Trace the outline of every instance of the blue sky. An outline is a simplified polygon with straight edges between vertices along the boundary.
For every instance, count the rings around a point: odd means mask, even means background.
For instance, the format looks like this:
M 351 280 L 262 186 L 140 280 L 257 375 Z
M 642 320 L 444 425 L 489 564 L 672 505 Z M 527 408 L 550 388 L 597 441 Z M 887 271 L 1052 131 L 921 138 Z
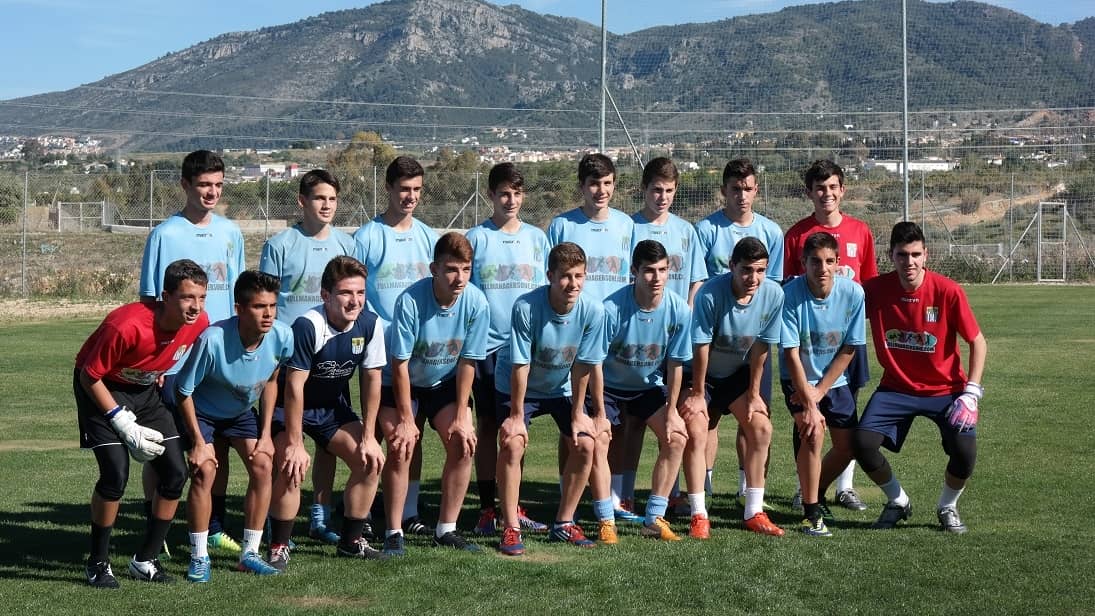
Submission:
M 371 0 L 311 0 L 306 2 L 274 0 L 114 0 L 94 3 L 87 0 L 0 0 L 4 24 L 0 45 L 0 56 L 8 59 L 0 86 L 0 100 L 72 88 L 146 63 L 164 55 L 227 32 L 251 30 L 291 22 L 323 12 L 372 5 Z M 775 11 L 790 5 L 807 4 L 812 0 L 608 0 L 609 30 L 621 34 L 657 25 L 713 21 L 735 16 Z M 983 0 L 1050 24 L 1069 23 L 1095 15 L 1095 3 L 1091 0 Z M 600 3 L 595 0 L 503 0 L 495 4 L 518 4 L 536 12 L 575 17 L 594 23 L 600 22 Z

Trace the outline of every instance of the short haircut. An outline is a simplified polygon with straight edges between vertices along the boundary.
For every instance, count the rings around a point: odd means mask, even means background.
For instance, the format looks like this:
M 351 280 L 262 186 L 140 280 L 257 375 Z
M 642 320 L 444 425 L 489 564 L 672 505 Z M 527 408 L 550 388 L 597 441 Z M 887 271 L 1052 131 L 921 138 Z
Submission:
M 725 165 L 722 176 L 722 185 L 725 186 L 735 180 L 743 180 L 750 176 L 756 176 L 757 172 L 752 162 L 747 158 L 738 158 L 730 161 Z
M 488 184 L 490 192 L 494 192 L 504 185 L 508 185 L 517 190 L 522 190 L 524 186 L 524 176 L 513 163 L 507 162 L 503 162 L 492 167 L 488 175 Z
M 919 241 L 926 245 L 925 237 L 922 230 L 916 223 L 909 221 L 903 221 L 895 224 L 891 232 L 889 250 L 891 253 L 897 246 L 912 243 Z
M 181 177 L 189 183 L 202 174 L 207 173 L 224 172 L 225 168 L 224 163 L 221 157 L 215 153 L 208 150 L 198 150 L 188 154 L 184 159 L 182 164 Z
M 613 162 L 609 157 L 601 153 L 590 153 L 583 156 L 578 165 L 578 180 L 580 185 L 584 185 L 587 178 L 598 179 L 609 176 L 615 176 L 616 170 Z
M 841 186 L 844 186 L 844 171 L 839 165 L 830 160 L 821 159 L 813 162 L 803 174 L 803 179 L 807 190 L 811 190 L 815 182 L 820 181 L 824 181 L 833 176 L 837 177 Z
M 744 262 L 753 262 L 769 258 L 769 253 L 763 242 L 754 237 L 746 237 L 737 242 L 733 250 L 730 261 L 732 265 Z
M 668 259 L 668 255 L 664 245 L 657 241 L 647 239 L 637 243 L 632 254 L 632 263 L 636 270 L 640 269 L 644 264 L 649 264 Z
M 440 263 L 445 257 L 449 257 L 458 261 L 470 263 L 473 259 L 474 252 L 470 242 L 462 233 L 454 231 L 450 231 L 441 236 L 435 244 L 434 249 L 434 263 Z
M 679 172 L 672 160 L 666 157 L 658 157 L 651 160 L 644 166 L 641 181 L 641 187 L 644 189 L 656 181 L 667 181 L 678 182 L 679 176 Z
M 234 287 L 235 303 L 242 305 L 248 305 L 257 293 L 268 292 L 276 294 L 280 291 L 281 287 L 280 279 L 270 274 L 256 270 L 246 270 L 239 275 Z
M 320 184 L 327 184 L 333 187 L 337 195 L 340 190 L 340 185 L 338 180 L 329 172 L 323 169 L 314 169 L 301 176 L 299 187 L 299 194 L 304 197 L 311 197 L 316 186 Z
M 807 237 L 803 246 L 802 256 L 806 257 L 819 250 L 827 248 L 833 251 L 839 255 L 839 246 L 835 237 L 829 233 L 824 231 L 820 231 L 812 234 Z
M 365 265 L 353 257 L 345 255 L 340 255 L 331 259 L 326 266 L 321 277 L 321 288 L 330 293 L 340 281 L 347 278 L 356 277 L 367 278 L 367 269 Z
M 585 252 L 580 246 L 572 242 L 561 242 L 551 249 L 548 258 L 548 271 L 553 272 L 569 269 L 578 265 L 585 265 L 587 261 Z
M 166 292 L 173 293 L 180 287 L 182 282 L 187 280 L 204 287 L 208 287 L 208 277 L 205 271 L 195 262 L 189 259 L 180 259 L 169 264 L 165 270 L 164 274 L 163 287 Z
M 385 173 L 385 182 L 387 186 L 393 186 L 400 180 L 424 176 L 424 170 L 420 163 L 412 157 L 406 156 L 397 156 L 388 166 Z

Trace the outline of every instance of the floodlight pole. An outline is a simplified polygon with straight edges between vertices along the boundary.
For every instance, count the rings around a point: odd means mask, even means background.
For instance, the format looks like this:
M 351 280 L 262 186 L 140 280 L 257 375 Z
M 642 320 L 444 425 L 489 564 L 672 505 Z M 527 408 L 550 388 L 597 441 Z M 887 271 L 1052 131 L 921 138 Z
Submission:
M 600 80 L 601 90 L 601 99 L 599 133 L 599 151 L 604 153 L 606 144 L 606 117 L 607 109 L 606 92 L 607 84 L 606 80 L 607 68 L 607 23 L 606 19 L 607 11 L 607 0 L 601 0 L 601 76 Z
M 904 220 L 908 222 L 910 213 L 909 174 L 909 158 L 908 145 L 909 135 L 908 86 L 908 63 L 907 40 L 907 0 L 902 0 L 902 30 L 903 52 L 903 168 L 904 202 Z

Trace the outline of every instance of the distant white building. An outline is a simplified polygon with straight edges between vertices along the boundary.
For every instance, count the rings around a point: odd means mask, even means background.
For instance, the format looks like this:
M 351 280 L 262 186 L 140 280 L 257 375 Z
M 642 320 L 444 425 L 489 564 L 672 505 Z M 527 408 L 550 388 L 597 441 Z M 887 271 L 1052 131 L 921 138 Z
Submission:
M 909 161 L 909 172 L 922 172 L 951 171 L 958 167 L 958 161 L 935 158 L 926 158 L 928 159 L 914 160 Z M 899 160 L 881 160 L 869 159 L 863 163 L 863 168 L 866 172 L 876 168 L 881 168 L 892 173 L 903 173 L 904 168 L 903 161 Z

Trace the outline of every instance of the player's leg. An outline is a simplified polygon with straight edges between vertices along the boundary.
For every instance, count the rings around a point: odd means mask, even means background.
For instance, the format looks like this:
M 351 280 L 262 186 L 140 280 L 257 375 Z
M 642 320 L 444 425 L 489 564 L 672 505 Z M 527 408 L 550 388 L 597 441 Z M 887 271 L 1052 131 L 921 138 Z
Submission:
M 92 448 L 99 470 L 99 476 L 91 496 L 91 543 L 89 555 L 86 564 L 86 578 L 89 585 L 98 588 L 118 588 L 119 585 L 111 569 L 109 552 L 111 535 L 116 521 L 121 497 L 124 493 L 129 473 L 129 456 L 125 446 L 118 444 L 105 444 Z
M 498 426 L 495 416 L 496 401 L 495 396 L 494 377 L 495 353 L 490 353 L 485 360 L 476 361 L 476 373 L 473 385 L 473 408 L 475 413 L 477 444 L 474 459 L 477 492 L 480 502 L 480 517 L 473 532 L 486 536 L 495 535 L 498 517 L 496 509 L 497 501 L 496 465 L 498 457 Z
M 210 560 L 208 554 L 209 523 L 212 506 L 211 497 L 218 462 L 215 457 L 204 462 L 199 466 L 190 465 L 190 484 L 186 500 L 191 558 L 187 576 L 188 581 L 199 583 L 209 582 L 210 576 Z M 213 422 L 199 413 L 196 418 L 205 446 L 212 442 L 215 428 Z M 192 443 L 186 442 L 188 449 L 192 447 Z
M 469 422 L 464 426 L 465 432 L 458 430 L 460 415 L 457 404 L 449 401 L 432 416 L 431 423 L 437 432 L 445 450 L 445 459 L 442 471 L 441 484 L 441 499 L 437 524 L 433 544 L 439 547 L 448 547 L 469 551 L 479 551 L 478 546 L 467 542 L 457 530 L 457 519 L 465 498 L 470 479 L 473 461 L 472 444 L 469 438 L 474 428 Z
M 745 448 L 743 462 L 747 484 L 745 495 L 744 516 L 746 528 L 754 532 L 775 536 L 782 536 L 783 530 L 772 524 L 763 510 L 765 482 L 765 472 L 772 433 L 772 427 L 767 408 L 749 410 L 746 395 L 741 393 L 730 405 L 730 411 L 734 416 L 745 438 Z
M 581 528 L 574 524 L 574 515 L 586 485 L 589 484 L 595 456 L 597 452 L 597 443 L 592 435 L 580 435 L 577 440 L 572 437 L 570 400 L 563 398 L 550 400 L 552 408 L 551 414 L 560 430 L 560 436 L 566 448 L 566 461 L 562 472 L 560 501 L 555 520 L 549 536 L 549 540 L 566 542 L 579 547 L 593 547 L 596 543 L 585 537 Z M 610 491 L 606 483 L 611 480 L 605 472 L 605 481 L 601 481 L 596 492 L 607 499 Z M 608 516 L 612 513 L 609 508 Z
M 504 439 L 499 432 L 498 453 L 495 465 L 503 535 L 498 549 L 505 555 L 520 555 L 525 551 L 520 532 L 520 525 L 518 504 L 520 485 L 522 477 L 522 462 L 527 446 L 526 439 L 515 437 Z M 495 417 L 496 425 L 501 426 L 510 413 L 510 400 L 508 395 L 499 393 L 496 398 Z M 531 418 L 531 412 L 525 410 L 524 418 L 526 429 Z
M 805 415 L 801 406 L 792 405 L 798 409 L 793 411 L 793 435 L 797 474 L 802 497 L 804 517 L 801 527 L 803 532 L 809 536 L 824 537 L 831 536 L 831 532 L 826 527 L 822 510 L 820 505 L 819 488 L 821 464 L 825 433 L 824 429 L 815 426 L 812 433 L 804 435 L 806 424 L 804 420 Z
M 402 521 L 405 501 L 407 497 L 411 458 L 401 456 L 394 450 L 389 442 L 381 479 L 384 493 L 384 507 L 387 527 L 383 551 L 390 556 L 403 556 L 405 552 Z M 381 404 L 378 413 L 378 423 L 380 434 L 389 435 L 400 422 L 399 412 L 392 406 Z
M 622 418 L 618 409 L 607 402 L 607 393 L 605 406 L 607 418 L 613 429 L 597 434 L 593 440 L 593 458 L 589 473 L 588 482 L 595 512 L 598 518 L 598 541 L 610 545 L 619 543 L 615 525 L 616 511 L 613 501 L 612 486 L 612 472 L 609 458 L 614 431 L 622 425 Z M 568 447 L 574 447 L 572 438 L 568 442 Z M 591 408 L 591 401 L 587 399 L 586 408 Z M 572 451 L 568 455 L 568 464 L 571 455 Z M 624 440 L 620 429 L 621 434 L 620 441 Z
M 274 472 L 269 513 L 270 521 L 270 535 L 269 540 L 270 548 L 268 560 L 271 565 L 284 572 L 288 562 L 288 552 L 296 516 L 298 515 L 301 499 L 300 484 L 295 484 L 285 472 Z M 288 434 L 284 429 L 280 415 L 275 415 L 272 428 L 275 453 L 273 469 L 282 468 L 289 443 Z
M 371 546 L 363 536 L 366 520 L 376 495 L 380 474 L 378 468 L 365 468 L 359 448 L 362 436 L 362 425 L 352 411 L 346 410 L 346 415 L 353 420 L 341 423 L 328 439 L 317 437 L 317 450 L 326 451 L 334 458 L 343 460 L 350 472 L 343 493 L 344 512 L 342 529 L 336 550 L 337 556 L 374 560 L 382 560 L 389 557 L 381 551 Z
M 886 494 L 887 502 L 878 519 L 871 527 L 877 529 L 893 529 L 900 520 L 908 519 L 911 514 L 911 504 L 908 496 L 894 475 L 889 463 L 881 451 L 883 444 L 895 451 L 899 450 L 917 412 L 918 403 L 916 397 L 894 392 L 876 391 L 868 401 L 859 424 L 854 433 L 852 441 L 855 459 L 867 475 Z
M 229 439 L 215 438 L 213 443 L 218 461 L 215 480 L 212 488 L 210 521 L 209 526 L 209 547 L 231 553 L 239 553 L 242 549 L 239 543 L 227 533 L 225 524 L 226 518 L 226 497 L 229 478 L 230 457 L 229 453 L 230 445 Z
M 333 487 L 338 458 L 322 448 L 317 447 L 313 460 L 311 471 L 311 478 L 313 489 L 313 502 L 310 509 L 309 522 L 309 537 L 330 544 L 337 543 L 339 535 L 332 527 L 332 513 Z
M 846 371 L 849 391 L 854 406 L 857 402 L 859 390 L 870 381 L 869 362 L 866 345 L 857 345 L 852 359 Z M 854 488 L 854 477 L 855 463 L 853 459 L 843 469 L 836 480 L 835 493 L 837 503 L 845 508 L 858 511 L 867 510 L 867 505 L 863 502 Z
M 263 530 L 269 511 L 272 492 L 273 460 L 271 453 L 255 450 L 260 435 L 255 412 L 245 412 L 234 421 L 224 432 L 241 458 L 248 474 L 248 482 L 244 499 L 244 526 L 242 551 L 237 570 L 263 575 L 274 575 L 279 573 L 278 569 L 268 564 L 259 554 Z
M 643 518 L 635 513 L 635 500 L 634 495 L 637 471 L 641 456 L 646 427 L 645 422 L 625 412 L 622 419 L 623 428 L 619 437 L 614 431 L 609 453 L 609 459 L 613 474 L 612 481 L 613 499 L 616 519 L 631 522 L 640 522 Z M 620 450 L 615 461 L 613 459 L 613 448 Z M 619 445 L 616 445 L 618 437 L 620 441 Z
M 401 526 L 405 532 L 416 535 L 431 536 L 435 530 L 422 521 L 419 510 L 420 491 L 422 464 L 422 439 L 420 438 L 415 444 L 408 472 L 407 493 L 404 503 Z M 416 424 L 421 435 L 424 430 L 426 418 L 420 414 L 416 414 Z
M 704 487 L 707 467 L 708 437 L 713 432 L 717 433 L 718 426 L 721 414 L 711 412 L 710 404 L 707 414 L 697 412 L 683 417 L 688 437 L 683 454 L 682 463 L 686 494 L 690 515 L 689 537 L 704 540 L 710 538 L 710 522 L 706 506 L 706 493 Z M 683 393 L 690 389 L 690 385 L 686 385 L 681 388 Z
M 683 422 L 671 427 L 667 421 L 668 410 L 664 403 L 651 415 L 642 419 L 637 415 L 630 416 L 646 424 L 656 436 L 658 444 L 658 456 L 654 464 L 652 474 L 650 495 L 647 501 L 643 527 L 640 531 L 641 535 L 669 541 L 676 541 L 680 539 L 671 529 L 665 518 L 670 490 L 679 471 L 687 440 L 687 436 L 678 430 L 683 427 Z M 646 409 L 635 409 L 644 415 Z
M 958 534 L 966 533 L 968 529 L 959 516 L 957 508 L 958 500 L 964 490 L 966 484 L 973 472 L 976 460 L 976 427 L 960 432 L 946 420 L 946 409 L 949 409 L 951 402 L 947 402 L 946 408 L 935 414 L 933 418 L 938 426 L 942 440 L 944 452 L 949 456 L 937 509 L 937 518 L 943 531 Z M 944 396 L 943 398 L 951 398 L 953 403 L 954 396 Z

